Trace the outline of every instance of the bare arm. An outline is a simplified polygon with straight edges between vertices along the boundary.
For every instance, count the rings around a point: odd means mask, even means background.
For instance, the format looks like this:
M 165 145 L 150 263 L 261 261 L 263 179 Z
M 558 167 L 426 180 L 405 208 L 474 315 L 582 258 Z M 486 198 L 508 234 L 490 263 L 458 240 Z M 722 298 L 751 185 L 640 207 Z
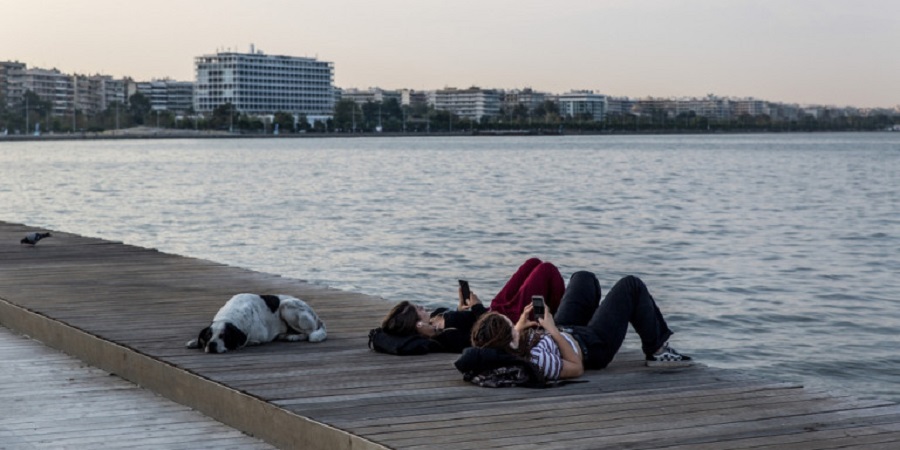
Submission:
M 584 372 L 582 357 L 572 346 L 570 342 L 564 338 L 558 329 L 553 318 L 548 309 L 545 309 L 545 317 L 538 319 L 543 328 L 552 338 L 559 348 L 562 361 L 562 368 L 560 374 L 560 379 L 573 378 L 581 376 Z

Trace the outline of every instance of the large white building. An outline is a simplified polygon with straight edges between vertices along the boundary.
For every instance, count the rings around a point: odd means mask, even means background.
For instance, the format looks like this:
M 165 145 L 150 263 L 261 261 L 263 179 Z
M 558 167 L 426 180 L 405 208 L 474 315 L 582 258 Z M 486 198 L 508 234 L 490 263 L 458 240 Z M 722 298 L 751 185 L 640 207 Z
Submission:
M 468 89 L 461 89 L 449 88 L 436 91 L 433 96 L 434 109 L 448 111 L 460 117 L 478 121 L 483 117 L 493 117 L 499 115 L 501 100 L 501 94 L 496 90 L 473 87 Z
M 237 112 L 252 115 L 269 115 L 279 112 L 306 115 L 308 120 L 321 120 L 331 117 L 334 108 L 333 63 L 311 58 L 274 55 L 267 55 L 251 47 L 250 53 L 225 52 L 195 57 L 196 85 L 194 99 L 194 110 L 200 113 L 209 113 L 221 105 L 231 103 Z
M 559 106 L 560 116 L 565 117 L 570 117 L 589 116 L 596 121 L 604 121 L 607 109 L 607 96 L 600 94 L 596 94 L 592 91 L 572 91 L 559 96 Z

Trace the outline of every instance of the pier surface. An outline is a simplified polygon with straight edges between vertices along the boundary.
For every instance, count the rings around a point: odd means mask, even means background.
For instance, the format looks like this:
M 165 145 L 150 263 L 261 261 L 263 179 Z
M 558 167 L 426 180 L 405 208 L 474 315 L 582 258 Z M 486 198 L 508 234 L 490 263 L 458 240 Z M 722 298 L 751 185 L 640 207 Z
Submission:
M 0 450 L 49 449 L 120 449 L 126 447 L 130 450 L 183 449 L 188 450 L 217 450 L 225 448 L 240 450 L 273 450 L 273 447 L 190 409 L 84 363 L 0 326 L 0 416 Z
M 486 389 L 466 384 L 452 366 L 453 354 L 398 357 L 374 353 L 367 348 L 367 333 L 391 305 L 382 299 L 312 285 L 302 281 L 57 231 L 33 248 L 18 244 L 24 234 L 41 229 L 0 221 L 0 324 L 80 359 L 280 448 L 363 449 L 614 448 L 714 449 L 768 447 L 807 449 L 900 447 L 900 405 L 885 401 L 863 400 L 805 389 L 798 385 L 757 378 L 741 372 L 700 366 L 677 370 L 645 368 L 638 348 L 625 348 L 607 369 L 586 373 L 588 382 L 547 389 Z M 290 294 L 308 301 L 328 325 L 328 339 L 321 343 L 273 343 L 218 355 L 186 349 L 183 343 L 196 336 L 228 298 L 239 292 Z

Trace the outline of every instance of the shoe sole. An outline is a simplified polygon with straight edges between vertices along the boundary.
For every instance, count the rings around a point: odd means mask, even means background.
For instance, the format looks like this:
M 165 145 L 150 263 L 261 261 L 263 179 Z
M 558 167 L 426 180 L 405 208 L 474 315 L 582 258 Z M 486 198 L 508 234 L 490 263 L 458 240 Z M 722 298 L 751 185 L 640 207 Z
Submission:
M 690 367 L 694 365 L 694 361 L 646 361 L 646 366 L 649 367 L 675 368 Z

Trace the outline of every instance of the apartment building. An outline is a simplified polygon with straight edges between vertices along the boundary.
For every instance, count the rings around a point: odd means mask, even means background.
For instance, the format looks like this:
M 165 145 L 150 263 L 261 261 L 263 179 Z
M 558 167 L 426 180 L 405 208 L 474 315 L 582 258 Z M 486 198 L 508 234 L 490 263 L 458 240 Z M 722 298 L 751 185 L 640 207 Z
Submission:
M 519 105 L 524 105 L 530 113 L 533 111 L 548 99 L 548 95 L 544 93 L 535 91 L 530 88 L 520 89 L 522 90 L 516 89 L 503 92 L 503 107 L 508 111 L 512 111 Z
M 735 116 L 748 115 L 752 116 L 767 115 L 771 114 L 768 102 L 751 98 L 746 99 L 740 99 L 732 101 L 733 107 L 733 112 Z
M 0 100 L 4 101 L 7 107 L 12 107 L 21 102 L 24 94 L 24 80 L 23 76 L 27 66 L 24 63 L 8 61 L 0 61 Z
M 139 82 L 129 81 L 128 86 L 128 96 L 139 93 L 146 97 L 150 103 L 151 111 L 169 111 L 178 114 L 184 114 L 190 112 L 194 107 L 194 95 L 195 83 L 188 81 L 177 81 L 166 78 L 167 79 Z
M 417 91 L 409 89 L 403 89 L 400 91 L 401 97 L 400 102 L 402 106 L 415 107 L 428 104 L 428 96 L 426 92 L 422 91 Z
M 449 88 L 435 91 L 433 95 L 434 109 L 448 111 L 462 118 L 479 121 L 484 117 L 494 117 L 498 115 L 500 110 L 501 96 L 499 91 L 492 89 L 483 89 L 476 87 L 464 89 Z
M 333 84 L 334 70 L 333 63 L 312 58 L 265 54 L 252 46 L 249 53 L 224 51 L 195 58 L 196 88 L 194 98 L 194 110 L 201 113 L 209 113 L 222 104 L 231 103 L 237 112 L 253 115 L 269 115 L 278 112 L 307 115 L 308 120 L 322 120 L 332 117 L 335 98 Z
M 73 75 L 73 88 L 75 109 L 89 115 L 97 114 L 105 110 L 114 104 L 124 105 L 126 101 L 126 94 L 125 81 L 121 79 L 115 79 L 109 75 Z
M 352 88 L 344 89 L 341 93 L 341 99 L 353 100 L 358 104 L 364 104 L 368 102 L 379 103 L 383 103 L 388 100 L 393 99 L 400 103 L 402 100 L 402 94 L 400 91 L 392 90 L 386 90 L 376 87 L 363 90 Z
M 607 111 L 607 97 L 601 94 L 597 94 L 592 91 L 583 91 L 570 91 L 569 93 L 561 94 L 558 99 L 559 109 L 559 113 L 561 117 L 583 117 L 586 115 L 590 117 L 595 121 L 604 121 Z
M 65 74 L 56 69 L 48 69 L 32 68 L 23 70 L 23 87 L 25 91 L 32 91 L 42 99 L 50 102 L 51 108 L 51 114 L 55 116 L 62 116 L 71 113 L 74 109 L 74 81 L 71 75 Z
M 607 114 L 622 115 L 622 116 L 626 115 L 633 114 L 636 102 L 628 97 L 607 97 Z

